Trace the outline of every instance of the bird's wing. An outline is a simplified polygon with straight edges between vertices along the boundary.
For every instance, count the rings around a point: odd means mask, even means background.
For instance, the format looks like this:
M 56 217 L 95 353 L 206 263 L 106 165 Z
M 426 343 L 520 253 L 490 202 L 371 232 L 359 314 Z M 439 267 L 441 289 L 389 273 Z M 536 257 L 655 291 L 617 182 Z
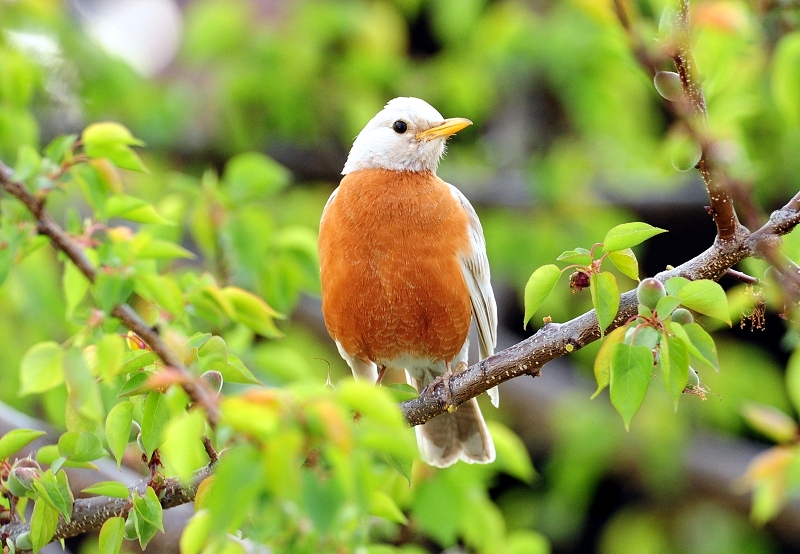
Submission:
M 497 308 L 490 280 L 490 272 L 482 226 L 474 209 L 466 198 L 456 187 L 448 184 L 453 195 L 467 214 L 470 246 L 470 251 L 462 254 L 460 258 L 461 267 L 469 291 L 473 316 L 476 322 L 480 360 L 493 355 L 497 340 Z M 487 391 L 495 407 L 499 404 L 499 396 L 496 387 Z
M 339 190 L 338 186 L 331 194 L 324 207 L 321 215 L 320 220 L 321 222 L 325 217 L 326 213 L 330 205 L 336 197 Z

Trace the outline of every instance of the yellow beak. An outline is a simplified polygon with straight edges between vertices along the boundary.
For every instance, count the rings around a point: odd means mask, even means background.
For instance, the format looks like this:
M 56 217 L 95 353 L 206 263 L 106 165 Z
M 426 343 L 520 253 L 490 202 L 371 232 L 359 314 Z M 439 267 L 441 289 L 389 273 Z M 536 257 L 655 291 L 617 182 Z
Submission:
M 443 137 L 448 137 L 454 134 L 472 124 L 471 120 L 464 118 L 451 118 L 446 120 L 441 124 L 416 134 L 415 138 L 419 140 L 430 140 Z

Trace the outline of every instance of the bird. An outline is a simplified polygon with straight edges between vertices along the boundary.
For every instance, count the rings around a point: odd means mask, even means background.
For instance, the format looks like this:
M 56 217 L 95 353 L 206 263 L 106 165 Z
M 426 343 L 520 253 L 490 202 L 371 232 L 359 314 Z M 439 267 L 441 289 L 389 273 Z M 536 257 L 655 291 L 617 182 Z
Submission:
M 445 118 L 426 101 L 406 96 L 390 100 L 356 137 L 341 174 L 345 175 L 328 200 L 321 215 L 318 244 L 323 318 L 328 331 L 356 378 L 378 383 L 387 369 L 405 369 L 407 381 L 419 391 L 438 379 L 446 379 L 467 366 L 469 329 L 473 320 L 477 331 L 480 360 L 494 354 L 497 338 L 497 315 L 483 230 L 474 208 L 458 189 L 435 175 L 449 137 L 473 123 L 466 118 Z M 439 414 L 415 429 L 421 458 L 431 466 L 446 467 L 460 460 L 470 463 L 489 463 L 495 460 L 495 447 L 475 397 L 448 413 Z M 494 405 L 499 405 L 496 387 L 488 391 Z

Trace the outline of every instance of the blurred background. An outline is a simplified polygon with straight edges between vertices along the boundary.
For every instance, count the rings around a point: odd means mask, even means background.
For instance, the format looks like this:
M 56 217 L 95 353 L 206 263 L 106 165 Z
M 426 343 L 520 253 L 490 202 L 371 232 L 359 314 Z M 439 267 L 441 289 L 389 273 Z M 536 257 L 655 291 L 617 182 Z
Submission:
M 326 334 L 319 311 L 316 236 L 321 208 L 336 185 L 353 138 L 386 101 L 397 96 L 418 96 L 449 117 L 469 117 L 475 124 L 453 139 L 438 174 L 468 195 L 483 223 L 501 321 L 501 349 L 533 334 L 546 314 L 561 322 L 590 309 L 589 293 L 570 294 L 565 279 L 525 330 L 521 292 L 532 271 L 574 247 L 590 247 L 617 223 L 640 220 L 669 230 L 638 250 L 642 278 L 687 260 L 710 246 L 716 229 L 705 211 L 706 195 L 695 171 L 680 171 L 681 133 L 633 54 L 609 0 L 0 0 L 0 159 L 12 166 L 22 145 L 39 148 L 61 133 L 76 133 L 92 121 L 119 120 L 147 144 L 141 153 L 150 173 L 124 175 L 125 187 L 182 225 L 156 228 L 161 237 L 177 240 L 202 256 L 181 263 L 257 292 L 290 318 L 280 324 L 286 338 L 254 343 L 226 336 L 264 383 L 275 386 L 302 380 L 324 384 L 329 366 L 337 380 L 349 373 Z M 780 316 L 769 312 L 763 331 L 738 325 L 743 287 L 730 282 L 735 328 L 715 331 L 722 370 L 701 378 L 710 389 L 707 399 L 684 397 L 676 414 L 664 389 L 654 385 L 628 433 L 603 392 L 595 401 L 592 365 L 598 344 L 545 366 L 539 379 L 518 379 L 501 387 L 501 409 L 483 408 L 486 415 L 507 424 L 525 441 L 539 474 L 531 485 L 503 476 L 490 491 L 509 527 L 543 532 L 557 553 L 775 553 L 800 551 L 800 504 L 790 504 L 765 526 L 752 524 L 745 475 L 749 463 L 772 444 L 748 426 L 741 410 L 754 401 L 793 414 L 783 375 L 799 336 Z M 694 46 L 707 98 L 711 131 L 723 146 L 726 167 L 737 186 L 752 193 L 754 204 L 741 214 L 745 223 L 756 226 L 800 189 L 800 10 L 796 1 L 693 1 Z M 54 254 L 41 248 L 16 268 L 0 290 L 0 400 L 57 424 L 65 401 L 55 390 L 41 402 L 17 397 L 17 368 L 24 352 L 38 340 L 63 340 L 75 330 L 60 317 L 67 309 Z M 654 47 L 665 0 L 623 1 L 647 47 Z M 89 211 L 78 195 L 63 194 L 49 199 L 56 212 L 80 217 Z M 765 266 L 751 260 L 740 269 L 760 276 Z M 800 252 L 800 239 L 789 236 L 786 248 L 790 256 Z M 261 172 L 269 186 L 250 187 L 252 172 Z M 621 289 L 632 289 L 636 283 L 618 274 Z

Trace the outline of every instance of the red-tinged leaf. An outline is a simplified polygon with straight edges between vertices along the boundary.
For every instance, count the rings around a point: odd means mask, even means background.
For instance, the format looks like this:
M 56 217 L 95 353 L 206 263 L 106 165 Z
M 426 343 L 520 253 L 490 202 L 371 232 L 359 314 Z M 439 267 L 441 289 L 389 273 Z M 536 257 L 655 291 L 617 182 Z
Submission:
M 524 298 L 525 312 L 524 327 L 553 290 L 561 274 L 561 270 L 555 264 L 549 264 L 540 267 L 535 270 L 529 279 L 525 287 Z
M 590 290 L 593 304 L 596 312 L 601 334 L 603 336 L 607 327 L 612 323 L 617 313 L 619 307 L 620 299 L 619 291 L 617 286 L 616 279 L 612 273 L 608 272 L 603 272 L 590 275 Z
M 610 378 L 611 358 L 614 346 L 623 341 L 626 331 L 626 327 L 619 327 L 608 334 L 602 343 L 594 362 L 594 373 L 597 384 L 597 389 L 591 397 L 593 399 L 599 395 L 599 393 L 609 385 Z
M 791 443 L 797 438 L 798 432 L 798 425 L 796 421 L 779 409 L 772 406 L 751 402 L 747 402 L 742 409 L 742 414 L 750 426 L 765 436 L 778 443 Z
M 641 222 L 622 223 L 608 231 L 603 241 L 603 250 L 607 252 L 620 251 L 637 245 L 641 243 L 655 235 L 666 232 L 666 230 Z
M 610 396 L 612 404 L 622 417 L 627 431 L 629 430 L 630 422 L 642 403 L 649 385 L 653 363 L 653 355 L 651 350 L 645 346 L 629 346 L 623 343 L 619 343 L 613 346 L 611 361 L 610 384 Z

